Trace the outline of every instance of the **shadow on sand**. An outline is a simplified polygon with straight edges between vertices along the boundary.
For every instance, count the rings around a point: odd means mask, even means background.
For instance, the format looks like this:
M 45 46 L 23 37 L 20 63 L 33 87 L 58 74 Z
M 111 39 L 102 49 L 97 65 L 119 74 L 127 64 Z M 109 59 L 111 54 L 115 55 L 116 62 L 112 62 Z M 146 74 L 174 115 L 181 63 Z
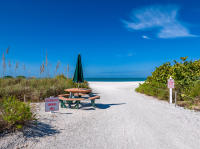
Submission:
M 82 103 L 82 105 L 81 109 L 84 110 L 95 110 L 96 108 L 101 109 L 107 109 L 111 107 L 112 106 L 114 106 L 126 104 L 127 103 L 123 103 L 109 104 L 103 104 L 99 103 L 95 104 L 95 107 L 97 108 L 91 107 L 91 104 L 89 103 Z M 91 108 L 88 108 L 89 107 Z
M 111 104 L 102 104 L 98 103 L 100 104 L 95 104 L 96 108 L 102 109 L 106 109 L 112 107 L 110 106 L 114 106 L 126 104 L 127 103 L 123 103 Z
M 67 113 L 56 112 L 54 113 L 58 114 L 56 113 L 61 114 L 67 115 L 71 114 L 73 113 Z
M 35 124 L 33 123 L 28 125 L 23 131 L 23 135 L 28 138 L 42 137 L 55 135 L 56 134 L 60 133 L 60 131 L 55 129 L 50 125 L 42 122 L 38 122 Z

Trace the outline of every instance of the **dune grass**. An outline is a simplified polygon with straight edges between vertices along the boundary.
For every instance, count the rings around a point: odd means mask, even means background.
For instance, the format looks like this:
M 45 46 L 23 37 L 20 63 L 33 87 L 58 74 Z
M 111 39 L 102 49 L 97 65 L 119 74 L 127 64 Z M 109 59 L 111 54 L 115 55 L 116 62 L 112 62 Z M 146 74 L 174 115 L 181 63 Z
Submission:
M 62 76 L 58 76 L 54 78 L 32 78 L 28 79 L 24 78 L 12 78 L 0 79 L 0 98 L 13 96 L 22 101 L 24 100 L 33 102 L 44 101 L 45 98 L 52 96 L 56 97 L 57 95 L 65 93 L 64 90 L 64 89 L 76 87 L 77 85 L 70 79 L 66 79 L 66 78 Z M 88 88 L 88 86 L 87 82 L 85 82 L 80 84 L 80 87 L 87 88 Z

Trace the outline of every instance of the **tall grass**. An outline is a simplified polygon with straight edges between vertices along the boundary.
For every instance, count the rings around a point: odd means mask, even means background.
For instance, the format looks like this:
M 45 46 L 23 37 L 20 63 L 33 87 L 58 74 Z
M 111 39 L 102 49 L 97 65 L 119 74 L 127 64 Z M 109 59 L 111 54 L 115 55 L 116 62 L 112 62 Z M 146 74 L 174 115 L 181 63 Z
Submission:
M 6 65 L 5 56 L 3 52 L 2 57 L 2 62 L 3 74 L 4 77 L 6 70 Z
M 47 50 L 46 52 L 45 59 L 39 67 L 38 69 L 40 78 L 33 77 L 29 78 L 25 77 L 26 72 L 31 72 L 27 68 L 25 64 L 20 64 L 20 66 L 18 62 L 13 63 L 9 60 L 7 60 L 7 56 L 10 52 L 10 46 L 2 53 L 2 76 L 0 79 L 0 132 L 6 129 L 11 129 L 22 128 L 23 125 L 30 121 L 34 119 L 34 116 L 31 110 L 30 106 L 26 101 L 35 102 L 44 101 L 45 98 L 52 96 L 57 96 L 64 93 L 64 89 L 70 88 L 77 87 L 77 84 L 73 83 L 72 79 L 68 79 L 69 71 L 69 65 L 67 65 L 67 79 L 63 74 L 58 76 L 58 71 L 60 67 L 60 61 L 57 62 L 55 69 L 51 69 L 54 74 L 55 78 L 50 78 L 50 68 L 51 64 L 49 64 Z M 79 86 L 83 88 L 88 88 L 87 82 L 85 82 Z M 18 73 L 22 68 L 23 75 Z M 8 64 L 9 72 L 5 72 Z M 66 75 L 66 67 L 64 73 Z
M 55 74 L 56 76 L 58 71 L 58 70 L 60 66 L 60 61 L 58 61 L 56 65 Z
M 55 78 L 50 78 L 49 73 L 49 65 L 47 49 L 45 54 L 45 58 L 39 68 L 39 74 L 40 78 L 33 77 L 31 78 L 27 78 L 23 75 L 18 75 L 18 71 L 19 68 L 22 68 L 22 71 L 19 71 L 19 72 L 23 72 L 25 74 L 27 70 L 26 65 L 24 64 L 19 65 L 19 63 L 15 61 L 15 66 L 13 66 L 14 71 L 12 72 L 15 72 L 15 78 L 11 75 L 6 75 L 5 77 L 5 74 L 11 74 L 11 61 L 9 59 L 8 62 L 9 73 L 6 73 L 6 57 L 10 52 L 10 48 L 8 45 L 8 48 L 3 52 L 2 57 L 2 78 L 0 78 L 0 98 L 13 96 L 22 101 L 26 99 L 26 100 L 33 101 L 43 101 L 44 98 L 51 96 L 56 96 L 60 94 L 64 93 L 64 89 L 69 88 L 76 87 L 77 85 L 73 83 L 71 79 L 67 79 L 69 78 L 69 64 L 65 69 L 65 73 L 67 76 L 67 78 L 63 75 L 56 76 L 59 74 L 58 71 L 61 64 L 58 60 L 55 69 L 51 69 L 55 74 L 54 73 Z M 88 88 L 88 86 L 87 82 L 86 82 L 81 85 L 81 86 L 85 88 Z M 67 75 L 66 73 L 67 70 Z
M 42 101 L 46 98 L 52 96 L 57 96 L 64 93 L 64 89 L 76 87 L 76 86 L 71 79 L 66 79 L 63 74 L 54 78 L 32 78 L 28 79 L 21 77 L 18 78 L 14 78 L 0 79 L 0 98 L 14 96 L 18 99 L 22 101 L 24 100 L 24 95 L 26 96 L 26 100 L 33 102 Z M 83 83 L 81 87 L 88 88 L 88 85 L 86 81 L 85 83 Z

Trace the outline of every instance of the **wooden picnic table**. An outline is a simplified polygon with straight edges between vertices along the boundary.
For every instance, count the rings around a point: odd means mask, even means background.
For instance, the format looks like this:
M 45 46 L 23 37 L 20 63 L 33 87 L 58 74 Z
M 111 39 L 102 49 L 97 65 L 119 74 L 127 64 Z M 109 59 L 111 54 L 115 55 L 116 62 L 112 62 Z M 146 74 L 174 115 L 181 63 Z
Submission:
M 68 88 L 70 89 L 65 89 L 64 91 L 72 93 L 82 93 L 85 94 L 90 93 L 93 91 L 91 89 L 79 88 Z
M 90 97 L 78 98 L 70 98 L 66 97 L 68 98 L 61 96 L 59 96 L 59 99 L 61 103 L 61 107 L 63 108 L 67 108 L 66 104 L 68 104 L 69 108 L 71 108 L 71 105 L 74 104 L 75 104 L 75 108 L 79 109 L 77 108 L 79 108 L 80 101 L 87 99 L 91 101 L 92 106 L 95 107 L 95 99 L 99 99 L 100 97 L 101 96 L 96 96 L 98 95 Z
M 62 109 L 63 108 L 67 108 L 66 105 L 67 104 L 68 104 L 70 109 L 71 107 L 72 106 L 70 105 L 75 104 L 75 108 L 77 108 L 78 110 L 80 102 L 82 100 L 88 99 L 90 100 L 93 107 L 95 107 L 95 99 L 99 99 L 101 97 L 99 96 L 92 96 L 88 95 L 90 96 L 88 97 L 81 98 L 81 95 L 85 95 L 85 94 L 87 95 L 93 91 L 91 89 L 79 88 L 71 88 L 69 89 L 65 89 L 64 91 L 71 93 L 69 94 L 62 94 L 58 96 L 60 100 L 61 104 Z M 74 96 L 73 95 L 77 93 L 78 95 L 78 97 Z

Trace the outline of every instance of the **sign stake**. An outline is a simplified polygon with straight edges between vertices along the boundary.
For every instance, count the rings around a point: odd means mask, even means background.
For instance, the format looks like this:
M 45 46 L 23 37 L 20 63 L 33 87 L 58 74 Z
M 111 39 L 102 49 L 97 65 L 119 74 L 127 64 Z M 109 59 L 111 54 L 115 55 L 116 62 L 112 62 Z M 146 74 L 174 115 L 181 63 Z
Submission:
M 174 81 L 170 75 L 170 79 L 168 79 L 168 83 L 169 93 L 169 103 L 172 104 L 172 90 L 174 87 Z
M 175 108 L 177 104 L 177 92 L 175 92 Z
M 168 89 L 170 90 L 170 104 L 172 104 L 172 88 Z

